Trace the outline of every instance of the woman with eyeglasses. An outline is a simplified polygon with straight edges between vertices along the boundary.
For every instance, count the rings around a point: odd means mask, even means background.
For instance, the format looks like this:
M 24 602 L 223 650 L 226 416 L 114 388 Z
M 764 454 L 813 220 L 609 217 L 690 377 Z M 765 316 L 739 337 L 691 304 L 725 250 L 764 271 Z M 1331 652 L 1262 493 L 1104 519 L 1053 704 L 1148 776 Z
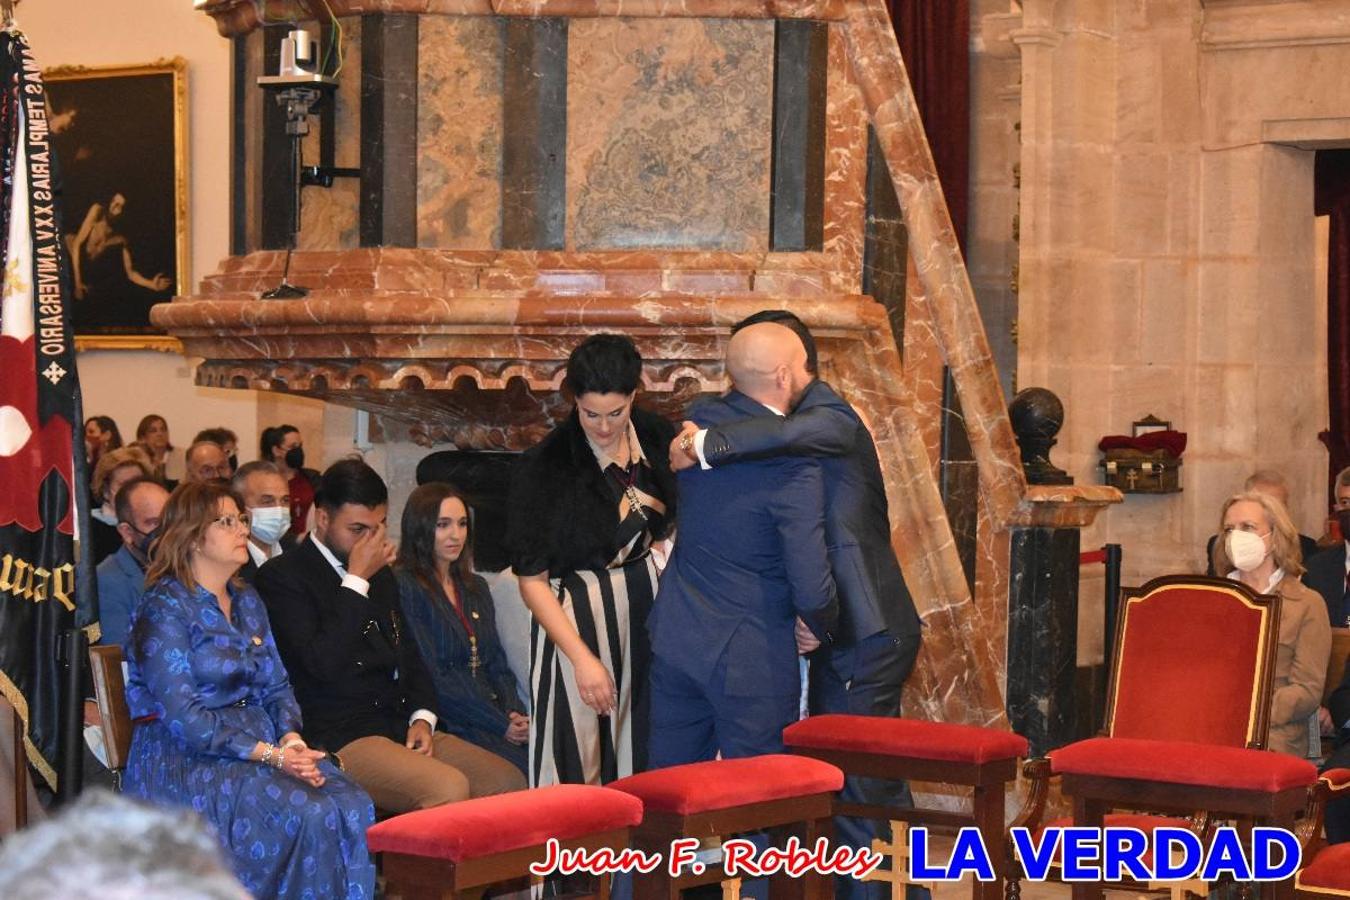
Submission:
M 147 591 L 136 608 L 125 650 L 129 669 L 126 700 L 137 725 L 124 778 L 127 793 L 157 804 L 190 808 L 213 825 L 235 873 L 252 894 L 259 897 L 331 897 L 363 900 L 374 896 L 375 870 L 366 847 L 365 829 L 374 822 L 370 798 L 302 740 L 299 708 L 276 650 L 265 608 L 255 592 L 234 577 L 247 559 L 248 518 L 238 497 L 223 484 L 191 483 L 180 486 L 169 498 L 146 579 Z
M 1214 547 L 1214 570 L 1261 593 L 1280 596 L 1279 631 L 1270 718 L 1268 749 L 1304 757 L 1309 755 L 1310 721 L 1317 713 L 1321 701 L 1331 644 L 1330 624 L 1322 597 L 1299 580 L 1306 570 L 1302 562 L 1298 532 L 1282 502 L 1268 494 L 1252 491 L 1231 496 L 1222 507 L 1219 538 Z

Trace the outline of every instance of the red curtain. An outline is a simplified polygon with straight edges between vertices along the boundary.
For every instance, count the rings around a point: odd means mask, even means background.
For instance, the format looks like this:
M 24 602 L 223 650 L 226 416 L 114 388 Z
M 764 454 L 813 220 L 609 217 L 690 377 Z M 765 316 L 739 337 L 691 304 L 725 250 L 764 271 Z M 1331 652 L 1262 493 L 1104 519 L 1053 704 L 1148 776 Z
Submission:
M 964 249 L 965 243 L 968 202 L 970 127 L 970 0 L 886 0 L 933 153 L 937 169 L 958 238 Z
M 1330 451 L 1329 484 L 1338 472 L 1350 464 L 1350 150 L 1327 150 L 1317 152 L 1315 162 L 1315 214 L 1330 216 L 1330 240 L 1328 274 L 1328 345 L 1329 429 L 1318 435 Z

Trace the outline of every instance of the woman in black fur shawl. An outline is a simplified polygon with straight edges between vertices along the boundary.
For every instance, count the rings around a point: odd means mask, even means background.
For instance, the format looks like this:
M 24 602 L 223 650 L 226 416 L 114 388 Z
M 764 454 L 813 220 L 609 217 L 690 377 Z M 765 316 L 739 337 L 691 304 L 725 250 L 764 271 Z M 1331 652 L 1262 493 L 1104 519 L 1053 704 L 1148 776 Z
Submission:
M 665 419 L 632 406 L 641 375 L 641 359 L 631 339 L 617 334 L 596 334 L 579 345 L 569 357 L 565 387 L 576 401 L 571 416 L 519 460 L 512 477 L 508 542 L 523 598 L 533 614 L 531 679 L 533 704 L 529 742 L 531 787 L 557 783 L 605 783 L 645 769 L 648 727 L 650 648 L 645 624 L 656 592 L 658 572 L 651 545 L 666 538 L 674 527 L 675 483 L 667 454 L 676 429 Z

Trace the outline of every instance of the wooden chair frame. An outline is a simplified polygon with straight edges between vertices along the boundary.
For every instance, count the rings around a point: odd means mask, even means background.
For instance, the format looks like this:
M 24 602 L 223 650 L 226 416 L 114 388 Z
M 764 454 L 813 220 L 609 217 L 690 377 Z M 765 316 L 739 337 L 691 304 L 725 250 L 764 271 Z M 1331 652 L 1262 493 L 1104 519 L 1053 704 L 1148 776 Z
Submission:
M 456 862 L 444 859 L 385 851 L 380 854 L 382 870 L 387 882 L 386 894 L 408 900 L 477 900 L 489 886 L 529 877 L 529 866 L 544 859 L 546 848 L 541 844 L 511 850 Z M 608 847 L 618 853 L 630 845 L 632 829 L 625 827 L 558 841 L 563 851 L 578 849 L 593 851 Z M 606 900 L 610 897 L 610 876 L 598 876 L 594 892 L 580 896 Z
M 1182 818 L 1203 840 L 1211 836 L 1216 819 L 1237 818 L 1256 824 L 1292 828 L 1297 814 L 1307 806 L 1308 788 L 1300 787 L 1277 792 L 1249 791 L 1133 779 L 1066 774 L 1061 777 L 1062 791 L 1073 800 L 1073 824 L 1101 828 L 1105 815 L 1115 808 L 1139 810 Z M 1198 576 L 1166 576 L 1150 580 L 1139 588 L 1124 588 L 1115 635 L 1106 712 L 1100 737 L 1113 737 L 1121 665 L 1132 604 L 1145 602 L 1157 592 L 1182 586 L 1208 588 L 1238 595 L 1245 603 L 1263 611 L 1264 621 L 1253 676 L 1253 699 L 1246 727 L 1245 749 L 1266 749 L 1274 673 L 1278 644 L 1280 601 L 1277 595 L 1258 594 L 1246 586 L 1227 579 Z M 1022 772 L 1029 782 L 1028 800 L 1011 825 L 1037 829 L 1043 816 L 1052 771 L 1048 760 L 1028 760 Z M 1073 900 L 1101 900 L 1104 886 L 1079 882 L 1072 885 Z M 1009 841 L 1007 853 L 1009 876 L 1007 895 L 1010 900 L 1020 897 L 1020 881 Z M 1292 895 L 1292 882 L 1262 886 L 1262 894 L 1285 898 Z M 1111 886 L 1123 890 L 1150 891 L 1147 884 L 1123 882 Z
M 96 704 L 100 712 L 101 728 L 108 757 L 108 763 L 117 791 L 121 790 L 122 772 L 127 764 L 134 725 L 130 717 L 125 695 L 125 681 L 123 673 L 123 653 L 118 645 L 93 645 L 88 650 Z
M 767 831 L 774 845 L 779 847 L 788 836 L 795 834 L 806 848 L 812 847 L 819 837 L 829 837 L 831 830 L 833 791 L 755 803 L 691 814 L 667 813 L 648 809 L 634 834 L 634 847 L 667 858 L 672 840 L 679 838 L 725 838 L 742 833 Z M 673 878 L 664 865 L 647 874 L 634 873 L 634 900 L 677 900 L 685 889 L 727 880 L 720 866 L 709 866 L 700 876 L 687 871 Z M 832 878 L 812 872 L 795 879 L 781 873 L 769 877 L 769 896 L 775 900 L 827 900 L 834 896 Z
M 965 813 L 934 809 L 844 802 L 835 797 L 833 815 L 893 821 L 953 830 L 969 826 L 978 828 L 991 851 L 999 878 L 990 882 L 975 881 L 972 888 L 972 900 L 999 900 L 1005 893 L 1006 866 L 995 851 L 1004 833 L 1006 786 L 1016 778 L 1017 762 L 1015 758 L 999 759 L 984 763 L 966 763 L 935 760 L 927 758 L 790 746 L 789 751 L 836 765 L 849 776 L 942 783 L 972 788 L 971 812 Z M 901 854 L 894 853 L 892 859 L 897 865 Z
M 1308 808 L 1296 831 L 1302 850 L 1302 859 L 1305 866 L 1315 859 L 1318 853 L 1328 846 L 1323 836 L 1323 830 L 1326 804 L 1332 800 L 1350 794 L 1350 778 L 1345 778 L 1349 774 L 1345 768 L 1326 771 L 1308 793 Z M 1293 892 L 1296 900 L 1326 900 L 1330 897 L 1345 896 L 1345 892 L 1331 889 L 1305 888 L 1298 884 L 1297 875 Z

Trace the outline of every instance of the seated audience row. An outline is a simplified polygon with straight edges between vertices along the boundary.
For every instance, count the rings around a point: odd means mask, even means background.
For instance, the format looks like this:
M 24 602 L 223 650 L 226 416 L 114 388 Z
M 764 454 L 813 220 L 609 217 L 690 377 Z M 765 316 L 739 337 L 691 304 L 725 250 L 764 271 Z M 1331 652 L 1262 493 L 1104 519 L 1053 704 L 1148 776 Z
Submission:
M 146 577 L 149 588 L 136 607 L 127 646 L 129 712 L 137 721 L 125 776 L 126 792 L 153 802 L 191 808 L 215 828 L 241 881 L 256 896 L 374 897 L 375 870 L 366 848 L 365 830 L 375 819 L 370 799 L 329 761 L 321 749 L 311 749 L 300 733 L 301 713 L 273 638 L 266 609 L 256 593 L 233 577 L 247 558 L 247 521 L 228 487 L 208 482 L 181 485 L 169 498 Z
M 131 477 L 141 476 L 154 479 L 171 491 L 179 482 L 167 475 L 171 459 L 167 425 L 162 417 L 152 414 L 144 418 L 137 429 L 138 440 L 123 448 L 116 423 L 107 416 L 91 417 L 86 424 L 86 451 L 90 469 L 90 490 L 94 508 L 91 540 L 87 541 L 96 567 L 122 545 L 116 533 L 115 495 L 119 486 Z M 264 430 L 260 441 L 261 461 L 271 463 L 286 485 L 279 495 L 287 497 L 288 519 L 285 532 L 292 541 L 305 534 L 319 473 L 304 467 L 303 443 L 299 430 L 287 424 Z M 183 454 L 182 482 L 229 481 L 238 470 L 237 435 L 229 428 L 217 427 L 201 430 Z M 277 543 L 269 539 L 258 545 Z
M 388 491 L 379 476 L 360 460 L 343 460 L 321 478 L 313 531 L 297 544 L 285 536 L 289 518 L 287 483 L 274 464 L 259 462 L 242 466 L 230 486 L 214 480 L 183 483 L 171 494 L 141 470 L 117 490 L 114 502 L 122 546 L 99 568 L 104 642 L 124 642 L 128 666 L 128 707 L 138 721 L 125 780 L 129 792 L 155 803 L 192 808 L 215 827 L 240 879 L 257 895 L 372 897 L 374 872 L 363 839 L 375 805 L 391 814 L 526 787 L 524 743 L 529 725 L 496 634 L 490 595 L 468 564 L 469 512 L 462 493 L 446 484 L 420 487 L 405 511 L 402 555 L 384 538 Z M 250 567 L 256 590 L 239 574 Z

